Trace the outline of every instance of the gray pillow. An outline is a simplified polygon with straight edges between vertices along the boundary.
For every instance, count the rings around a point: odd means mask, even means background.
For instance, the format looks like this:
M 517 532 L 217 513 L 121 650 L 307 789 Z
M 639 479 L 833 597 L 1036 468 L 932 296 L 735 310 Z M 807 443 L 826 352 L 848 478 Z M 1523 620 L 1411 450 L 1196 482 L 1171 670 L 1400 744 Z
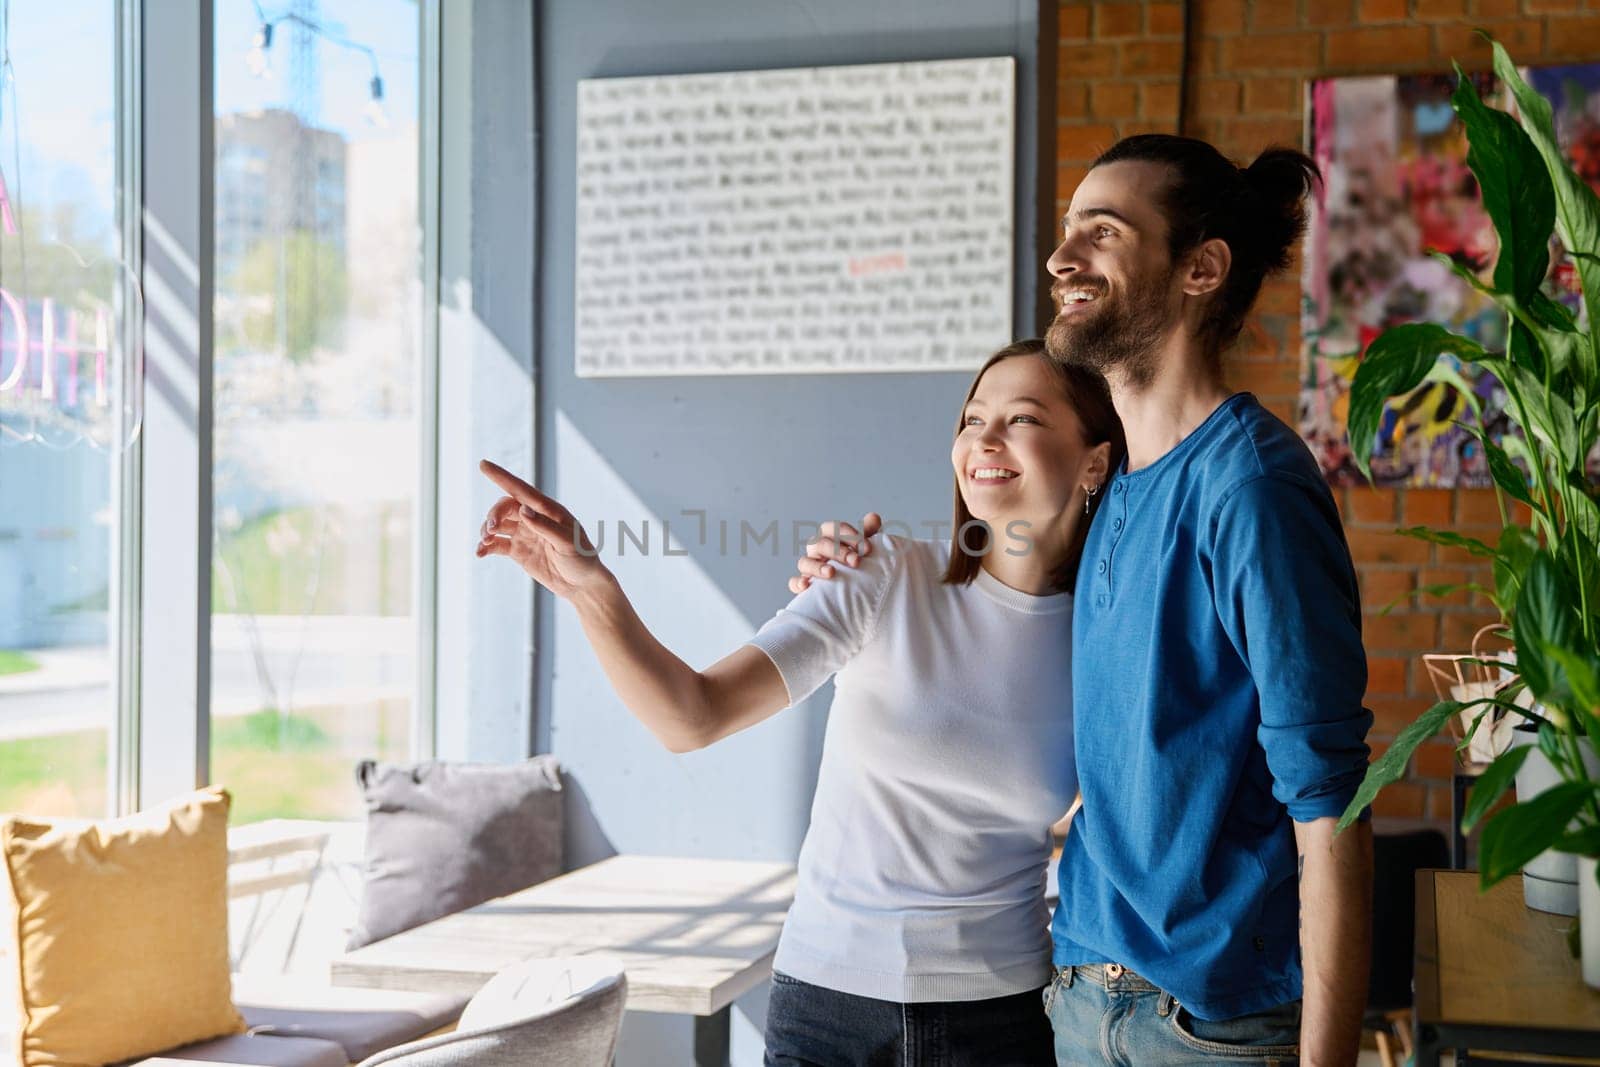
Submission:
M 396 764 L 362 761 L 356 771 L 368 813 L 364 889 L 360 910 L 347 947 L 353 949 L 558 875 L 563 864 L 562 795 L 558 761 L 548 754 L 510 765 L 437 762 Z

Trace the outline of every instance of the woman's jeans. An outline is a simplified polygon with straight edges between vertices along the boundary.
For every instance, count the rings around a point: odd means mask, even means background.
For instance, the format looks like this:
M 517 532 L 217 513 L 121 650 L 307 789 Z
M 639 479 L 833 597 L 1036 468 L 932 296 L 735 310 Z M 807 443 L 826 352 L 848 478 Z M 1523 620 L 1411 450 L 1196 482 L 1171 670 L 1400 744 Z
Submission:
M 978 1001 L 901 1004 L 832 991 L 775 971 L 767 1016 L 765 1064 L 769 1067 L 995 1067 L 1054 1067 L 1051 1033 L 1038 990 Z
M 1131 972 L 1112 964 L 1060 968 L 1045 993 L 1045 1006 L 1053 1028 L 1057 1063 L 1062 1067 L 1082 1065 L 1121 1067 L 1172 1067 L 1176 1065 L 1249 1064 L 1258 1067 L 1293 1067 L 1297 1062 L 1301 1004 L 1298 1000 L 1253 1014 L 1211 1023 L 1194 1017 L 1170 995 Z

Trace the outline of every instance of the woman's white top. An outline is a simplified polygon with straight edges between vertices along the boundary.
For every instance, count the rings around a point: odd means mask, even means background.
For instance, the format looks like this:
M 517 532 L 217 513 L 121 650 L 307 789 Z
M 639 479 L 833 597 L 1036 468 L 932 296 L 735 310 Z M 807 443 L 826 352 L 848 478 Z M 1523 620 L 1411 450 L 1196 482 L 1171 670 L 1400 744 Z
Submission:
M 792 706 L 833 676 L 836 680 L 809 829 L 799 855 L 797 892 L 777 949 L 776 970 L 839 992 L 898 1002 L 977 1000 L 1037 989 L 1049 981 L 1051 949 L 1044 892 L 1052 823 L 1063 815 L 1076 795 L 1070 684 L 1071 594 L 1036 596 L 1017 592 L 980 570 L 969 586 L 941 584 L 949 546 L 881 535 L 858 568 L 837 567 L 835 579 L 815 582 L 765 625 L 751 641 L 772 659 L 785 683 Z

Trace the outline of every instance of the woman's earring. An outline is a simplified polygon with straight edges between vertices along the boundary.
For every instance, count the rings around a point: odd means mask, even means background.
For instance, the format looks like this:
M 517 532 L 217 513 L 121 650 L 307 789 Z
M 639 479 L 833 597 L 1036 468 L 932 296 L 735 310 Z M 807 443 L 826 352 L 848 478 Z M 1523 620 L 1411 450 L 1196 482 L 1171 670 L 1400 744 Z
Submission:
M 1093 497 L 1097 494 L 1099 487 L 1096 483 L 1084 487 L 1086 495 L 1085 506 L 1085 513 L 1087 516 L 1090 512 Z

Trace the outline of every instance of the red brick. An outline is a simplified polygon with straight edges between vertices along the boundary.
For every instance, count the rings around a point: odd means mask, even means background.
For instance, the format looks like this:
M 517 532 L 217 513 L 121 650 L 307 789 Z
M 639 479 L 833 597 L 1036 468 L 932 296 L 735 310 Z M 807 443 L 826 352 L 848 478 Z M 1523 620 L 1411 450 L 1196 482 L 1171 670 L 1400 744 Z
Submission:
M 1351 520 L 1360 523 L 1377 523 L 1392 527 L 1396 521 L 1398 497 L 1395 490 L 1360 487 L 1353 487 L 1349 491 L 1347 512 Z
M 1222 56 L 1224 68 L 1230 73 L 1263 70 L 1285 70 L 1298 72 L 1319 66 L 1322 35 L 1314 33 L 1280 33 L 1231 38 L 1225 41 Z
M 1090 114 L 1097 120 L 1128 118 L 1138 114 L 1138 84 L 1119 81 L 1103 81 L 1092 84 L 1089 93 Z
M 1104 124 L 1085 125 L 1062 125 L 1058 127 L 1057 140 L 1057 155 L 1060 160 L 1093 160 L 1118 139 L 1117 130 L 1112 126 Z
M 1176 133 L 1176 116 L 1164 119 L 1132 121 L 1126 122 L 1121 125 L 1122 136 L 1130 136 L 1153 133 Z
M 1451 512 L 1450 489 L 1407 489 L 1401 497 L 1401 504 L 1405 511 L 1406 526 L 1430 526 L 1437 530 L 1449 530 Z
M 1255 307 L 1257 313 L 1282 317 L 1286 320 L 1285 338 L 1297 324 L 1297 315 L 1302 301 L 1299 280 L 1287 278 L 1269 279 L 1264 283 Z M 1289 349 L 1294 350 L 1299 346 L 1291 345 Z
M 1404 658 L 1385 656 L 1369 656 L 1367 665 L 1368 669 L 1367 693 L 1371 694 L 1388 695 L 1402 695 L 1406 693 L 1409 658 Z
M 1078 42 L 1087 40 L 1090 36 L 1091 22 L 1091 7 L 1086 4 L 1071 4 L 1060 7 L 1058 15 L 1058 37 L 1061 42 Z
M 1243 361 L 1230 369 L 1230 377 L 1236 388 L 1261 395 L 1285 394 L 1297 392 L 1300 386 L 1300 368 L 1297 363 L 1286 360 Z
M 1415 17 L 1424 20 L 1437 20 L 1463 17 L 1466 13 L 1466 0 L 1415 0 Z
M 1229 144 L 1240 148 L 1236 154 L 1247 157 L 1253 157 L 1269 145 L 1296 147 L 1301 143 L 1304 133 L 1303 123 L 1300 118 L 1284 116 L 1262 118 L 1244 117 L 1229 122 L 1226 127 Z
M 1353 20 L 1354 0 L 1306 0 L 1305 20 L 1308 26 L 1338 26 L 1350 24 Z
M 1110 76 L 1116 74 L 1117 56 L 1115 49 L 1093 44 L 1063 45 L 1058 52 L 1058 78 L 1088 78 Z
M 1269 31 L 1295 28 L 1298 23 L 1296 0 L 1254 0 L 1250 8 L 1249 24 L 1251 32 Z
M 1600 20 L 1588 16 L 1575 18 L 1553 18 L 1548 21 L 1547 33 L 1546 58 L 1593 60 L 1600 51 Z M 1502 41 L 1509 50 L 1513 47 L 1509 41 Z
M 1484 627 L 1500 623 L 1498 613 L 1483 613 L 1475 612 L 1448 612 L 1441 616 L 1442 624 L 1441 645 L 1445 651 L 1469 652 L 1477 636 Z
M 1057 116 L 1061 119 L 1081 119 L 1089 116 L 1089 87 L 1086 81 L 1079 79 L 1058 81 L 1057 96 Z
M 1157 75 L 1162 76 L 1180 76 L 1183 70 L 1183 45 L 1181 41 L 1158 41 L 1145 40 L 1131 43 L 1124 43 L 1120 46 L 1122 54 L 1121 65 L 1122 72 L 1129 76 Z
M 1482 66 L 1490 60 L 1492 53 L 1489 45 L 1477 31 L 1477 24 L 1464 23 L 1442 24 L 1433 27 L 1435 56 L 1442 60 L 1459 59 L 1464 66 Z M 1538 19 L 1515 19 L 1483 23 L 1483 27 L 1512 52 L 1513 56 L 1532 55 L 1540 51 L 1543 38 L 1543 22 Z
M 1369 614 L 1389 610 L 1400 612 L 1410 611 L 1416 603 L 1415 597 L 1410 595 L 1416 590 L 1415 572 L 1411 570 L 1395 570 L 1366 567 L 1359 572 L 1363 610 Z
M 1408 0 L 1359 0 L 1359 20 L 1361 24 L 1402 21 L 1408 17 Z
M 1194 6 L 1195 27 L 1200 36 L 1215 36 L 1236 34 L 1244 30 L 1245 0 L 1202 0 Z
M 1427 787 L 1427 817 L 1438 820 L 1437 831 L 1445 835 L 1446 841 L 1450 836 L 1450 785 L 1439 782 L 1428 782 Z
M 1432 561 L 1431 546 L 1424 542 L 1399 535 L 1387 530 L 1351 529 L 1346 531 L 1353 559 L 1357 564 L 1374 563 L 1424 565 Z
M 1419 818 L 1423 816 L 1425 807 L 1426 789 L 1423 785 L 1411 782 L 1402 781 L 1393 783 L 1382 790 L 1374 800 L 1372 807 L 1373 814 L 1380 817 Z
M 1521 0 L 1472 0 L 1473 15 L 1479 17 L 1498 18 L 1515 16 L 1520 13 L 1521 6 Z
M 1101 4 L 1094 5 L 1093 31 L 1096 38 L 1103 39 L 1141 36 L 1143 29 L 1144 4 L 1139 3 Z
M 1427 62 L 1430 49 L 1430 37 L 1427 27 L 1413 26 L 1391 26 L 1332 31 L 1327 34 L 1326 66 L 1335 69 L 1366 69 L 1416 66 Z
M 1579 0 L 1526 0 L 1525 9 L 1529 14 L 1551 13 L 1577 11 L 1580 6 Z
M 1485 558 L 1466 548 L 1440 545 L 1435 547 L 1433 562 L 1444 565 L 1467 565 L 1481 561 Z M 1483 538 L 1485 531 L 1479 530 L 1462 530 L 1464 536 Z M 1491 534 L 1485 543 L 1492 545 L 1495 540 Z
M 1141 88 L 1141 97 L 1140 112 L 1143 117 L 1154 119 L 1174 119 L 1178 116 L 1180 87 L 1176 82 L 1145 83 Z
M 1435 702 L 1431 696 L 1424 697 L 1400 696 L 1377 696 L 1368 698 L 1365 703 L 1374 714 L 1373 736 L 1385 739 L 1394 737 L 1413 722 L 1424 711 Z
M 1201 77 L 1234 73 L 1224 68 L 1223 64 L 1228 43 L 1226 38 L 1200 38 L 1192 43 L 1189 67 L 1190 71 Z
M 1147 18 L 1147 31 L 1149 35 L 1158 37 L 1165 36 L 1181 36 L 1184 30 L 1183 19 L 1183 5 L 1178 3 L 1149 3 L 1146 8 Z
M 1301 88 L 1299 79 L 1283 77 L 1251 78 L 1245 85 L 1244 111 L 1252 114 L 1273 113 L 1299 113 L 1301 106 Z
M 1461 526 L 1486 527 L 1500 529 L 1502 520 L 1497 506 L 1495 492 L 1489 489 L 1474 490 L 1464 489 L 1457 492 L 1455 522 Z
M 1392 652 L 1436 651 L 1438 643 L 1438 618 L 1430 612 L 1367 617 L 1363 619 L 1364 642 L 1369 651 Z
M 1478 580 L 1473 570 L 1465 567 L 1429 567 L 1421 570 L 1418 574 L 1418 584 L 1423 587 L 1466 584 Z M 1422 598 L 1421 603 L 1426 606 L 1433 607 L 1447 606 L 1456 607 L 1464 607 L 1469 605 L 1469 595 L 1466 590 L 1444 596 L 1430 595 Z
M 1446 733 L 1442 738 L 1427 742 L 1416 749 L 1412 760 L 1415 777 L 1421 779 L 1451 781 L 1455 763 L 1455 743 Z

